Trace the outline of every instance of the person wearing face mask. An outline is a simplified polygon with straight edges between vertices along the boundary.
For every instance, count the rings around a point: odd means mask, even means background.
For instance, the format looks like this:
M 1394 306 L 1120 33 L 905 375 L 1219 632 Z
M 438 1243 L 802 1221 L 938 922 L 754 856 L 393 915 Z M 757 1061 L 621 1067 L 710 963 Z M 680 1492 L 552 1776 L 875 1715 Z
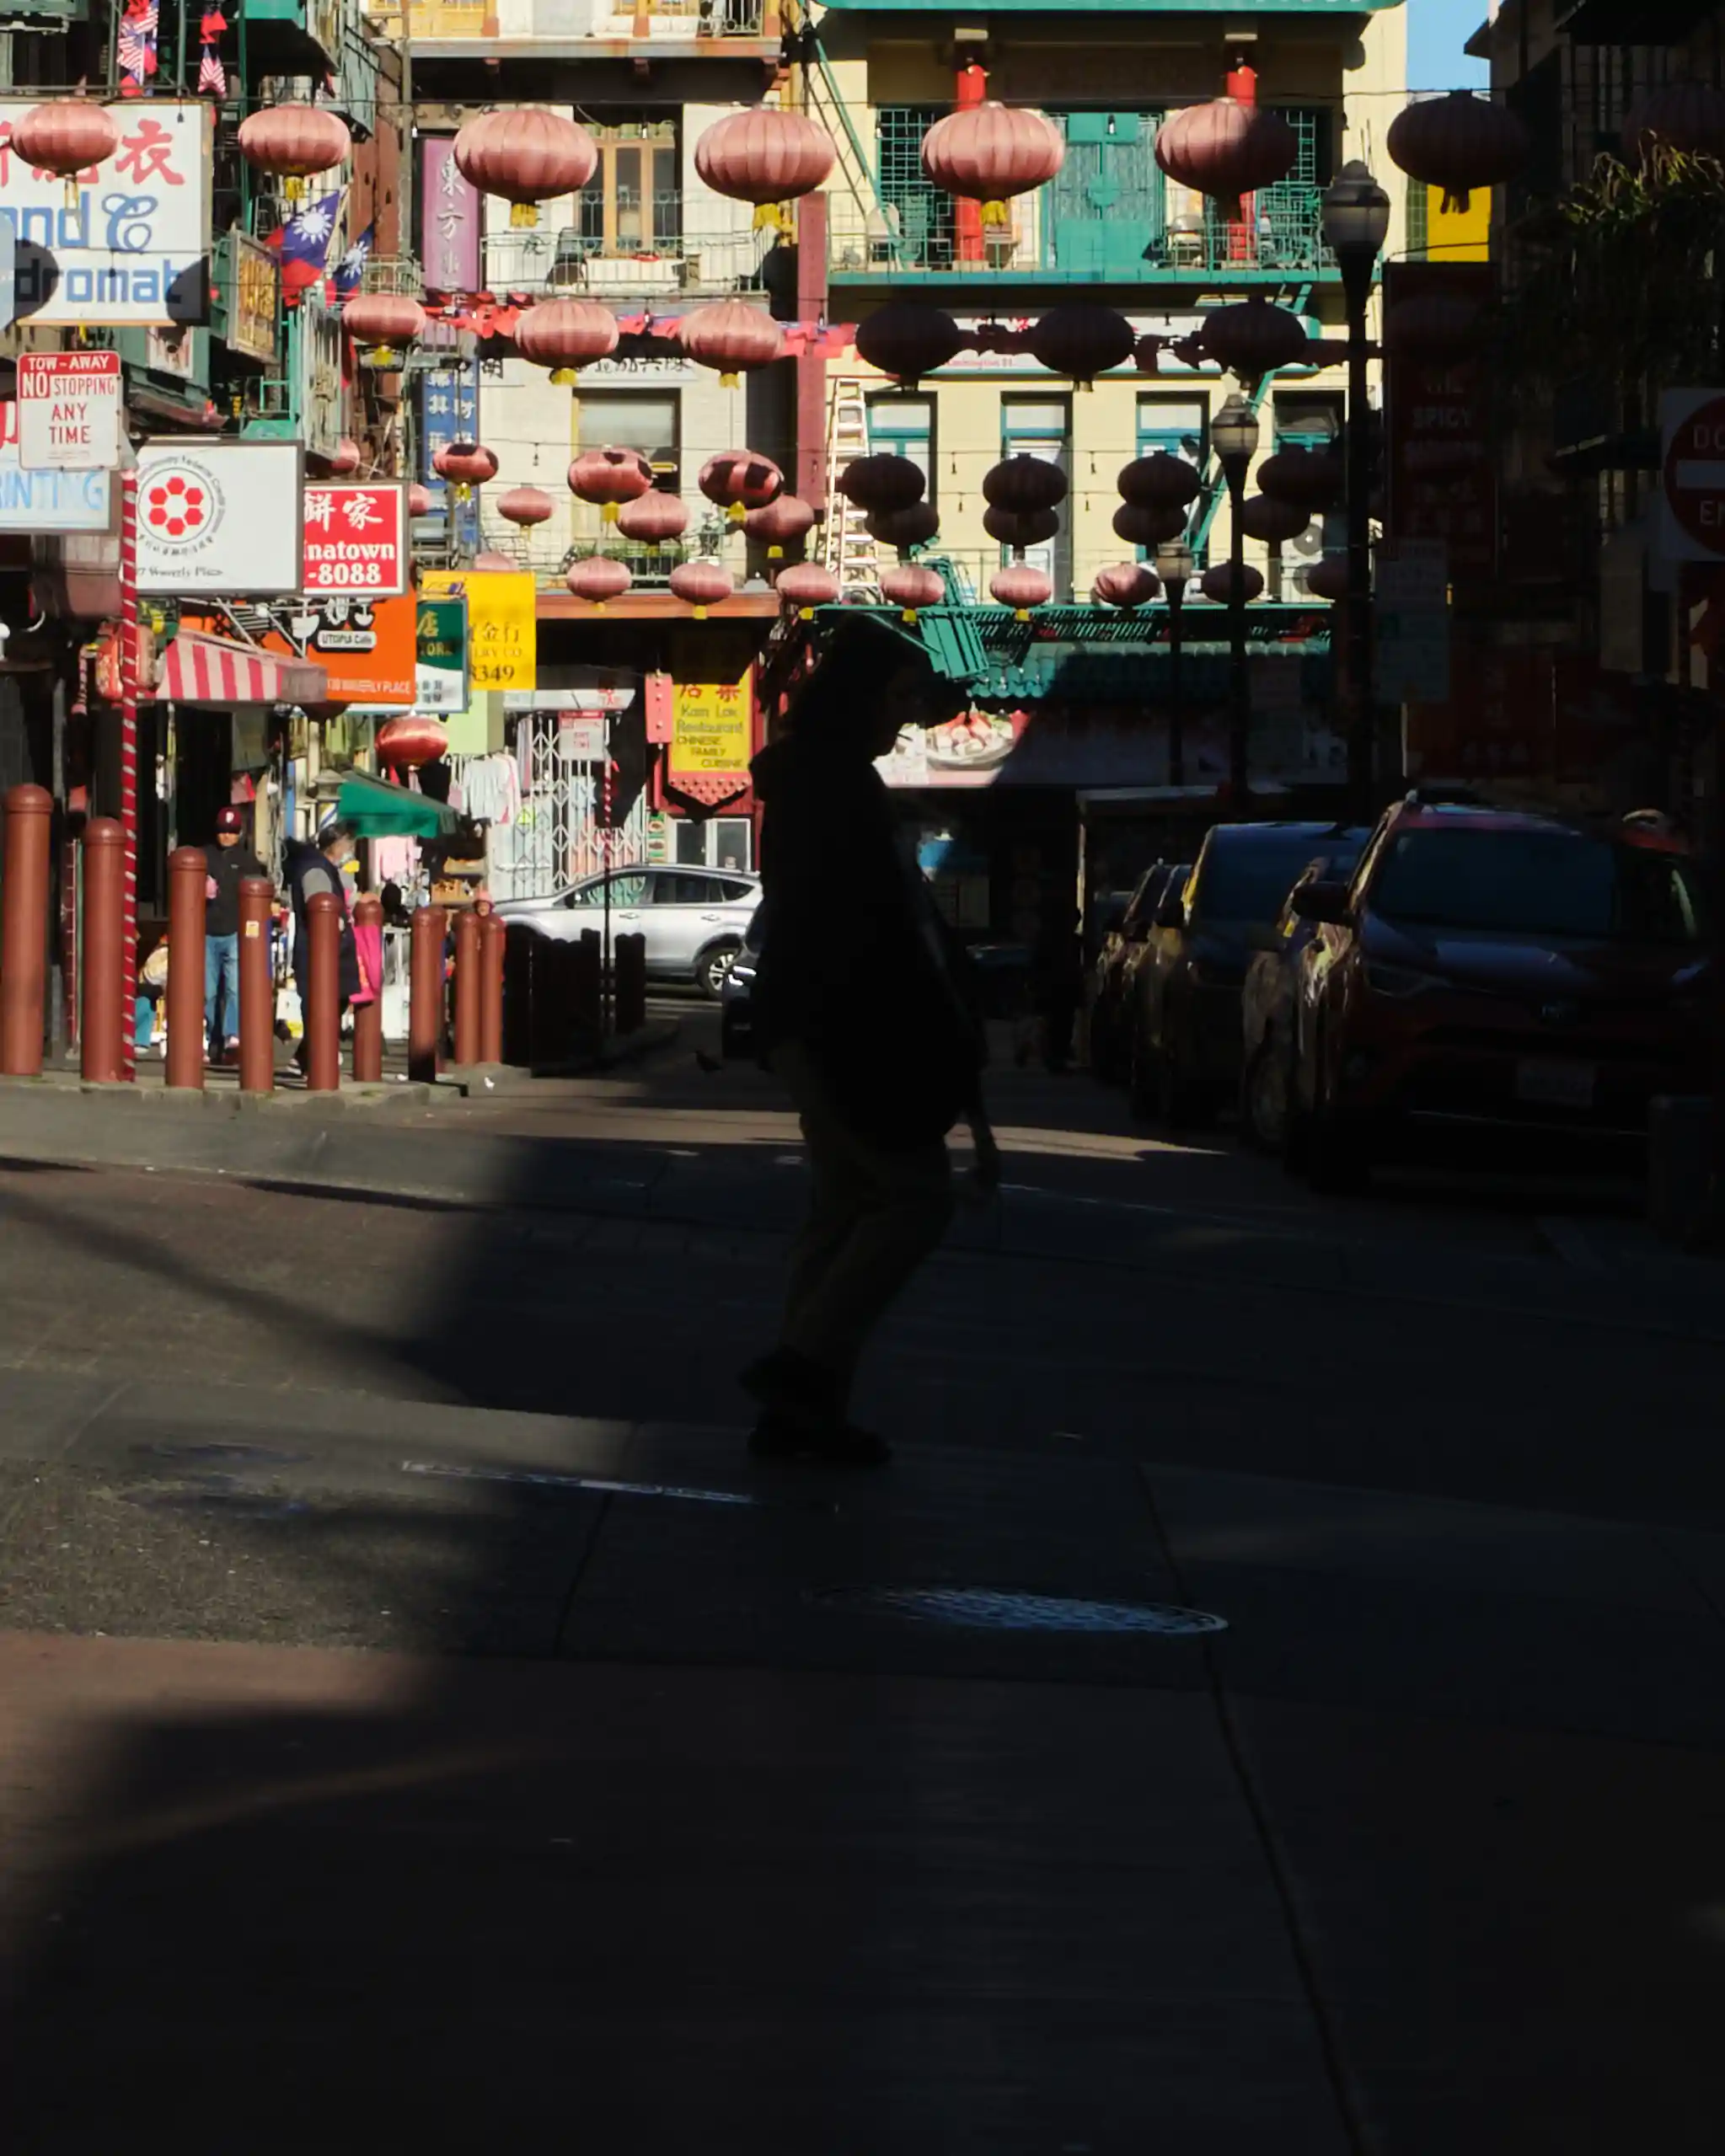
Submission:
M 308 1009 L 308 899 L 320 893 L 333 895 L 340 902 L 339 999 L 343 1014 L 361 987 L 359 960 L 341 868 L 354 855 L 354 838 L 349 827 L 332 811 L 322 820 L 314 846 L 297 841 L 287 849 L 287 871 L 294 919 L 293 970 L 303 1019 Z M 296 1057 L 303 1069 L 308 1051 L 303 1033 Z
M 217 812 L 215 838 L 206 846 L 205 1019 L 207 1055 L 212 1063 L 237 1059 L 238 1043 L 238 886 L 242 878 L 265 876 L 264 865 L 244 840 L 244 817 L 239 807 L 227 805 Z
M 982 1188 L 997 1185 L 999 1161 L 980 1094 L 984 1035 L 966 958 L 901 841 L 890 795 L 876 767 L 905 725 L 941 724 L 962 706 L 962 693 L 935 675 L 921 647 L 894 628 L 861 616 L 841 623 L 789 714 L 788 734 L 755 757 L 752 775 L 764 814 L 762 843 L 763 932 L 753 998 L 758 1053 L 789 1091 L 801 1121 L 812 1174 L 812 1209 L 796 1246 L 779 1344 L 742 1376 L 763 1410 L 750 1443 L 758 1457 L 840 1465 L 878 1465 L 891 1456 L 885 1441 L 849 1423 L 849 1399 L 858 1362 L 870 1334 L 946 1232 L 954 1203 L 946 1135 L 961 1119 L 972 1126 Z

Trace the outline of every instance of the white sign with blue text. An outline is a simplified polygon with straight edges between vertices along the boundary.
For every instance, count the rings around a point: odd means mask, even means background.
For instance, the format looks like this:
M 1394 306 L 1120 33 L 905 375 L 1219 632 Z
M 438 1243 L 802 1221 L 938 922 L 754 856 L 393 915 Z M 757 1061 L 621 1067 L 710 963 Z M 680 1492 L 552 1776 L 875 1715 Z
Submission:
M 43 534 L 108 532 L 110 520 L 110 473 L 104 470 L 26 470 L 19 463 L 16 403 L 0 403 L 0 532 Z
M 10 130 L 33 108 L 34 99 L 0 100 L 0 217 L 10 229 L 16 251 L 13 305 L 15 322 L 29 325 L 161 325 L 202 322 L 206 315 L 210 246 L 212 112 L 208 104 L 149 101 L 119 109 L 121 136 L 113 156 L 77 176 L 69 201 L 67 184 L 55 174 L 35 172 L 10 148 Z

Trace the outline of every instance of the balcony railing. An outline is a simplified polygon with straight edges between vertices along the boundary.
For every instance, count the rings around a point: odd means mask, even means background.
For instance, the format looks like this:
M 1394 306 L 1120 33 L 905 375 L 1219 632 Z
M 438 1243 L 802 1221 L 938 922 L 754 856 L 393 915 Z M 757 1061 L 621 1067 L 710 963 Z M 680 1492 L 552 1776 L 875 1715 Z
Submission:
M 1321 190 L 1315 185 L 1288 180 L 1262 190 L 1250 200 L 1250 216 L 1235 222 L 1215 206 L 1169 219 L 1053 216 L 1044 201 L 1022 198 L 1010 206 L 1011 223 L 984 229 L 981 259 L 961 259 L 955 222 L 923 196 L 864 213 L 854 197 L 835 194 L 830 203 L 830 266 L 836 277 L 853 281 L 899 276 L 1053 277 L 1073 281 L 1118 283 L 1177 276 L 1251 273 L 1315 274 L 1335 268 L 1321 238 Z
M 411 0 L 410 31 L 414 45 L 497 40 L 505 43 L 631 39 L 638 33 L 634 7 L 616 5 L 616 0 Z M 767 0 L 652 0 L 646 11 L 646 35 L 652 41 L 763 36 Z M 363 0 L 366 15 L 388 36 L 399 38 L 404 10 L 402 0 Z
M 763 291 L 763 266 L 774 235 L 735 228 L 726 232 L 686 233 L 681 228 L 681 203 L 675 195 L 656 198 L 651 211 L 638 215 L 639 238 L 617 237 L 615 219 L 611 239 L 577 227 L 512 228 L 487 236 L 483 246 L 486 287 L 495 293 L 518 292 L 537 297 L 549 294 L 644 298 Z

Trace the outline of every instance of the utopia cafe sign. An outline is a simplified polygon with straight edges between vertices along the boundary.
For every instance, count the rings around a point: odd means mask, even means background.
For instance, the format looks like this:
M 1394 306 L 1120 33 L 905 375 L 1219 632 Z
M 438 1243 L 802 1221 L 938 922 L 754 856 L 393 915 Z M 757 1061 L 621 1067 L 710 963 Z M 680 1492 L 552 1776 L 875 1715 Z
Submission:
M 11 147 L 11 131 L 32 108 L 32 100 L 0 100 L 0 216 L 12 229 L 16 250 L 15 320 L 22 326 L 163 326 L 202 321 L 206 313 L 210 244 L 212 110 L 206 104 L 157 101 L 125 106 L 121 137 L 110 158 L 77 175 L 73 183 L 32 169 Z

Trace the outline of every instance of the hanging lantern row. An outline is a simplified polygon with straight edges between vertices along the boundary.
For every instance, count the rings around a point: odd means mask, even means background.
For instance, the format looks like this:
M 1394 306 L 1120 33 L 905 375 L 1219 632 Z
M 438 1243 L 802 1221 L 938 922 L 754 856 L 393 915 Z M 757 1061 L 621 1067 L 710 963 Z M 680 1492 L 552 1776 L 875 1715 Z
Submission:
M 571 492 L 584 502 L 601 507 L 602 522 L 617 523 L 620 505 L 640 499 L 653 490 L 654 475 L 648 462 L 637 450 L 607 446 L 583 451 L 568 467 L 567 483 Z
M 927 486 L 923 470 L 908 458 L 892 453 L 878 452 L 854 457 L 838 477 L 838 490 L 868 516 L 908 508 L 920 501 Z
M 525 485 L 510 489 L 496 505 L 498 514 L 506 521 L 522 528 L 528 528 L 549 522 L 554 513 L 554 504 L 551 497 L 538 488 Z
M 1292 448 L 1278 451 L 1258 466 L 1256 477 L 1262 493 L 1315 513 L 1338 506 L 1343 490 L 1343 472 L 1340 457 L 1334 451 Z
M 836 147 L 823 131 L 801 114 L 779 107 L 756 106 L 731 115 L 707 128 L 695 144 L 694 161 L 698 177 L 714 192 L 728 198 L 755 204 L 754 227 L 790 232 L 791 222 L 783 206 L 814 190 L 828 178 L 836 160 Z
M 628 592 L 634 580 L 628 567 L 619 560 L 599 554 L 574 562 L 565 573 L 565 585 L 572 595 L 602 609 L 607 602 Z
M 297 103 L 285 103 L 260 109 L 241 122 L 236 137 L 242 157 L 255 169 L 284 179 L 300 181 L 335 169 L 346 161 L 353 147 L 350 130 L 338 115 L 328 109 Z
M 482 573 L 515 573 L 520 565 L 512 558 L 494 549 L 485 549 L 477 554 L 472 564 L 474 570 Z
M 996 572 L 988 584 L 990 593 L 999 604 L 1013 607 L 1016 620 L 1028 621 L 1031 609 L 1047 604 L 1053 594 L 1052 580 L 1043 571 L 1016 562 Z
M 781 559 L 785 548 L 801 541 L 817 522 L 813 506 L 794 495 L 782 494 L 763 506 L 748 508 L 742 520 L 744 531 L 750 539 L 766 548 L 769 560 Z
M 1065 138 L 1058 125 L 1037 113 L 989 101 L 950 114 L 930 127 L 924 136 L 920 154 L 922 172 L 931 185 L 960 198 L 980 202 L 984 227 L 1004 227 L 1009 222 L 1008 201 L 1048 183 L 1060 172 L 1065 158 Z
M 774 462 L 747 450 L 723 452 L 709 459 L 699 470 L 697 483 L 701 494 L 726 512 L 728 522 L 742 524 L 750 511 L 762 510 L 784 493 L 784 473 Z
M 676 540 L 686 531 L 689 520 L 689 511 L 678 495 L 654 488 L 620 504 L 616 510 L 616 529 L 622 537 L 646 545 L 662 545 Z
M 1161 583 L 1155 573 L 1139 562 L 1126 562 L 1107 567 L 1100 571 L 1093 580 L 1090 592 L 1094 600 L 1122 611 L 1130 611 L 1154 601 L 1161 589 Z
M 458 500 L 467 500 L 471 488 L 496 479 L 499 461 L 490 449 L 469 441 L 454 441 L 438 450 L 432 457 L 433 468 L 438 476 L 455 485 Z
M 804 621 L 811 618 L 814 607 L 835 603 L 840 592 L 838 578 L 820 564 L 805 563 L 785 568 L 779 575 L 774 587 L 783 606 L 797 612 Z
M 500 196 L 512 202 L 511 224 L 520 227 L 537 225 L 538 204 L 581 190 L 598 168 L 599 152 L 591 136 L 573 120 L 528 105 L 485 113 L 465 123 L 455 137 L 452 157 L 461 175 L 480 191 Z
M 1200 589 L 1205 597 L 1217 603 L 1229 604 L 1234 589 L 1230 563 L 1221 563 L 1208 568 L 1200 579 Z M 1265 580 L 1261 572 L 1250 564 L 1241 564 L 1240 567 L 1240 590 L 1246 604 L 1260 597 L 1265 587 Z
M 1213 308 L 1204 315 L 1197 339 L 1204 354 L 1249 385 L 1255 386 L 1264 376 L 1278 369 L 1303 361 L 1310 364 L 1310 340 L 1301 318 L 1256 296 L 1247 301 Z
M 378 728 L 375 738 L 376 750 L 379 761 L 397 770 L 415 770 L 438 759 L 447 752 L 449 741 L 447 729 L 438 720 L 427 714 L 416 714 L 390 719 Z
M 1132 506 L 1154 511 L 1184 510 L 1195 500 L 1201 490 L 1201 477 L 1196 468 L 1183 459 L 1160 452 L 1128 464 L 1119 472 L 1117 485 L 1123 501 Z
M 1181 537 L 1187 527 L 1187 511 L 1182 506 L 1151 507 L 1128 500 L 1114 512 L 1111 526 L 1116 536 L 1127 544 L 1151 548 Z
M 897 509 L 871 512 L 865 520 L 865 529 L 878 543 L 895 547 L 902 558 L 910 549 L 930 543 L 938 534 L 940 525 L 939 511 L 928 502 L 918 501 Z
M 981 490 L 984 500 L 992 508 L 1028 514 L 1053 509 L 1066 500 L 1069 490 L 1067 477 L 1058 466 L 1045 459 L 1021 453 L 998 462 L 982 477 Z
M 1312 511 L 1306 506 L 1275 495 L 1262 492 L 1245 498 L 1239 508 L 1240 527 L 1246 536 L 1263 543 L 1283 543 L 1298 537 L 1308 528 L 1312 521 Z
M 1133 359 L 1137 334 L 1125 318 L 1112 308 L 1091 303 L 1070 303 L 1055 307 L 1043 314 L 1030 330 L 1028 342 L 1031 356 L 1053 374 L 1071 378 L 1082 388 L 1089 388 L 1096 377 Z
M 10 147 L 25 164 L 63 179 L 67 206 L 78 206 L 78 175 L 110 158 L 120 142 L 120 128 L 111 113 L 81 94 L 46 101 L 29 110 L 11 131 Z
M 1348 596 L 1349 564 L 1344 554 L 1325 554 L 1308 569 L 1305 580 L 1308 590 L 1314 596 L 1334 602 L 1344 602 Z
M 919 608 L 941 604 L 946 597 L 946 585 L 940 574 L 930 569 L 913 564 L 904 564 L 883 573 L 880 580 L 882 595 L 887 603 L 900 607 L 906 623 L 914 623 Z
M 409 515 L 412 518 L 423 517 L 432 514 L 437 506 L 436 500 L 428 487 L 416 481 L 410 485 L 408 492 Z
M 1060 527 L 1058 514 L 1052 509 L 1017 510 L 992 507 L 984 511 L 983 522 L 986 533 L 999 543 L 1008 546 L 1021 558 L 1027 547 L 1048 543 L 1057 534 Z
M 673 594 L 692 607 L 695 619 L 704 618 L 708 609 L 731 597 L 735 583 L 729 571 L 715 562 L 704 560 L 681 564 L 670 573 L 669 584 Z
M 341 436 L 334 450 L 319 459 L 332 476 L 340 478 L 350 476 L 358 471 L 363 460 L 360 445 L 351 437 Z
M 1243 99 L 1225 97 L 1180 110 L 1163 122 L 1154 137 L 1154 155 L 1160 168 L 1176 182 L 1227 204 L 1237 205 L 1240 198 L 1286 179 L 1296 165 L 1299 147 L 1294 131 L 1280 115 Z
M 522 358 L 554 370 L 572 369 L 608 356 L 615 350 L 621 333 L 613 310 L 591 301 L 559 299 L 540 302 L 522 312 L 516 327 L 514 340 Z
M 1443 190 L 1441 210 L 1466 211 L 1472 190 L 1508 182 L 1520 174 L 1530 151 L 1529 137 L 1521 120 L 1509 110 L 1464 89 L 1407 105 L 1389 125 L 1385 146 L 1393 162 L 1412 179 Z

